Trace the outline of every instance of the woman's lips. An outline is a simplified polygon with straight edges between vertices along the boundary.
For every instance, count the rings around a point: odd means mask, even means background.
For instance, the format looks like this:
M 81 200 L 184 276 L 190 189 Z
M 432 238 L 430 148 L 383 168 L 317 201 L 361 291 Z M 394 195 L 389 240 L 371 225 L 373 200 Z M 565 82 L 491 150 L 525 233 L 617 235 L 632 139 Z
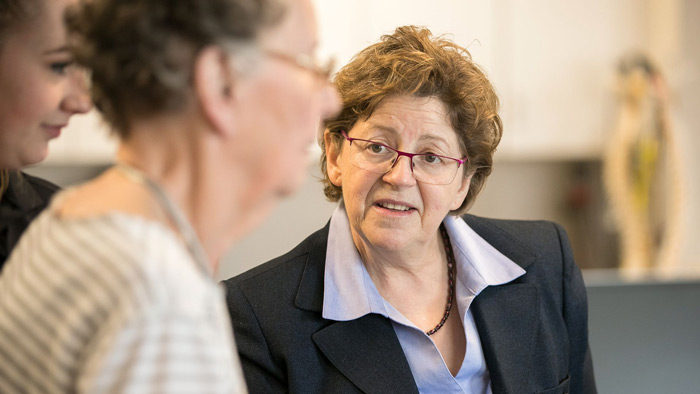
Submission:
M 376 203 L 381 207 L 386 208 L 392 210 L 403 211 L 407 211 L 411 209 L 411 207 L 404 205 L 396 203 L 393 203 L 386 202 L 382 203 Z
M 377 209 L 384 214 L 396 216 L 404 216 L 412 214 L 415 210 L 415 208 L 411 206 L 404 203 L 393 201 L 380 201 L 373 204 Z
M 47 133 L 47 134 L 50 139 L 54 139 L 59 137 L 63 128 L 66 126 L 64 125 L 42 125 L 42 126 Z

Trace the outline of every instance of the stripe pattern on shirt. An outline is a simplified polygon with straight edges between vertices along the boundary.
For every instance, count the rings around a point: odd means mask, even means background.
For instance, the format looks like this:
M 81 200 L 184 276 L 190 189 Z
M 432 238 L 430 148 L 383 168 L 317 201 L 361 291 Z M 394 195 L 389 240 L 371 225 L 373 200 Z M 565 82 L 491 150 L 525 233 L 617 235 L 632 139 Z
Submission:
M 245 388 L 221 291 L 218 285 L 193 262 L 188 252 L 171 231 L 155 223 L 132 216 L 116 213 L 96 218 L 62 221 L 49 209 L 33 223 L 16 248 L 0 276 L 0 392 L 5 393 L 123 393 L 142 392 L 157 393 L 245 393 Z

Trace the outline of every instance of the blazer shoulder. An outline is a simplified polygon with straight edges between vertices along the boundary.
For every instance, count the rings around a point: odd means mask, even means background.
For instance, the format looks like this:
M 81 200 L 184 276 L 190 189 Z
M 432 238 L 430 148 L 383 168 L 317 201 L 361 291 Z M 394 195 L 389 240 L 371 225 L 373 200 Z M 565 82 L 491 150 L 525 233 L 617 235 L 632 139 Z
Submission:
M 310 253 L 323 245 L 325 253 L 325 246 L 328 235 L 328 223 L 325 227 L 313 233 L 287 253 L 272 259 L 238 275 L 223 281 L 226 286 L 235 286 L 248 281 L 255 281 L 273 275 L 273 276 L 286 275 L 293 271 L 302 271 Z
M 461 217 L 476 231 L 481 230 L 496 229 L 505 232 L 514 236 L 520 236 L 524 234 L 535 232 L 536 233 L 550 233 L 557 228 L 561 228 L 560 224 L 547 220 L 523 220 L 487 218 L 470 214 L 466 214 Z
M 495 248 L 526 269 L 532 262 L 539 261 L 538 266 L 543 264 L 556 266 L 571 256 L 570 244 L 566 232 L 560 225 L 550 221 L 542 220 L 511 220 L 484 218 L 472 215 L 464 215 L 462 219 L 480 236 Z
M 566 237 L 566 232 L 561 225 L 551 221 L 543 220 L 518 220 L 486 218 L 469 214 L 461 216 L 469 226 L 478 234 L 488 241 L 506 239 L 517 242 L 520 245 L 529 249 L 536 254 L 536 246 L 548 241 L 557 240 L 561 237 Z

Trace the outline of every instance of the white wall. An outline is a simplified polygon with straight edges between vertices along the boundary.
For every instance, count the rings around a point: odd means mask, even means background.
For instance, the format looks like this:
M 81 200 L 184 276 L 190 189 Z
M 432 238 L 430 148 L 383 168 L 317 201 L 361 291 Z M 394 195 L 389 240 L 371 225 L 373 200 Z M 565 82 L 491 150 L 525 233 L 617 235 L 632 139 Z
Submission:
M 633 50 L 645 50 L 658 57 L 679 97 L 676 110 L 679 137 L 682 142 L 687 178 L 686 237 L 681 246 L 681 266 L 700 266 L 700 243 L 696 235 L 700 230 L 700 179 L 697 175 L 700 164 L 694 151 L 699 147 L 698 118 L 699 80 L 685 70 L 696 70 L 700 54 L 697 25 L 699 2 L 695 0 L 595 0 L 579 3 L 544 0 L 521 1 L 515 0 L 439 0 L 429 4 L 421 1 L 316 0 L 320 20 L 321 54 L 336 56 L 342 64 L 358 51 L 400 25 L 414 24 L 430 27 L 435 34 L 450 33 L 456 42 L 468 47 L 474 58 L 491 75 L 502 98 L 505 135 L 496 157 L 495 171 L 472 212 L 493 217 L 529 219 L 542 218 L 566 223 L 562 199 L 570 180 L 565 163 L 575 160 L 599 160 L 613 124 L 615 113 L 615 66 L 621 56 Z M 334 206 L 324 200 L 319 182 L 309 180 L 300 195 L 282 205 L 270 222 L 235 247 L 222 266 L 221 276 L 225 277 L 285 252 L 314 230 L 324 225 Z M 594 229 L 603 234 L 609 229 Z
M 574 160 L 598 160 L 612 126 L 615 108 L 613 79 L 617 58 L 632 49 L 645 49 L 657 57 L 668 75 L 674 97 L 676 123 L 683 149 L 687 179 L 686 234 L 681 253 L 682 265 L 699 265 L 700 245 L 697 235 L 700 231 L 700 162 L 698 158 L 700 114 L 699 41 L 700 0 L 593 0 L 586 2 L 564 2 L 557 0 L 437 0 L 430 2 L 415 0 L 316 0 L 320 25 L 320 54 L 336 56 L 340 64 L 347 62 L 353 54 L 400 25 L 412 24 L 430 27 L 436 34 L 449 33 L 456 42 L 468 47 L 474 58 L 492 77 L 502 99 L 505 135 L 496 157 L 497 161 L 516 164 L 497 169 L 485 192 L 489 202 L 501 201 L 504 205 L 482 206 L 480 201 L 474 209 L 493 216 L 527 216 L 537 212 L 532 206 L 546 208 L 546 202 L 561 188 L 559 163 Z M 221 276 L 226 277 L 286 251 L 314 229 L 324 224 L 334 206 L 323 199 L 320 185 L 310 178 L 296 197 L 283 203 L 264 226 L 237 246 L 223 263 Z M 110 162 L 114 144 L 95 115 L 75 117 L 64 136 L 52 144 L 52 152 L 44 167 L 62 184 L 60 170 L 78 171 L 78 166 L 101 166 Z M 528 200 L 502 201 L 514 189 L 519 196 L 528 195 Z M 516 175 L 517 162 L 528 168 L 525 177 Z M 555 209 L 547 213 L 549 218 L 558 217 Z

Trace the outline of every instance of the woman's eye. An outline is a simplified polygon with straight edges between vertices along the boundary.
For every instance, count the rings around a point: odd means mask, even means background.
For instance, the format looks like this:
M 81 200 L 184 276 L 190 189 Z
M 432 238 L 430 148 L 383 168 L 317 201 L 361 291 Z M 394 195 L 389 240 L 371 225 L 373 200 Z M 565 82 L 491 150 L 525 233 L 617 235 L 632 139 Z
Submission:
M 428 154 L 427 154 L 423 156 L 425 162 L 429 164 L 439 164 L 441 163 L 441 159 L 439 156 Z
M 384 152 L 386 148 L 383 146 L 379 144 L 371 144 L 370 143 L 369 148 L 372 153 L 382 153 Z
M 55 62 L 50 64 L 50 69 L 55 73 L 61 75 L 65 75 L 66 71 L 73 63 L 72 61 L 67 61 L 63 62 Z

